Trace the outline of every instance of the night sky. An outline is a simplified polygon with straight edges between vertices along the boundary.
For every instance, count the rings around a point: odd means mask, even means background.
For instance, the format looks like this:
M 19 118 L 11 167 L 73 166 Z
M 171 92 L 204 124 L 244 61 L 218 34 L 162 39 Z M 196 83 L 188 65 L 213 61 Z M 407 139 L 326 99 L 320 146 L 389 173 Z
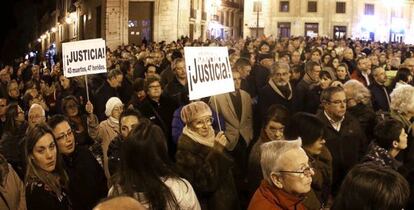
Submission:
M 2 63 L 12 64 L 13 60 L 24 55 L 24 53 L 28 51 L 27 47 L 29 42 L 36 39 L 36 32 L 38 28 L 40 18 L 49 11 L 54 8 L 55 1 L 51 0 L 2 0 L 2 6 L 3 10 L 2 13 L 4 18 L 0 18 L 0 25 L 2 29 L 0 35 L 0 59 Z

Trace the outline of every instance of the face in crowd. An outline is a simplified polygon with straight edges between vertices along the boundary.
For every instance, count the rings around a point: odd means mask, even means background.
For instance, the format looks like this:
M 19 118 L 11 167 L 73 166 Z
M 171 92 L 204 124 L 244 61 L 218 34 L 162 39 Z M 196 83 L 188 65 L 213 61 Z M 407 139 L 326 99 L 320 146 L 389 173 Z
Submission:
M 201 136 L 203 137 L 207 137 L 210 133 L 210 131 L 212 128 L 213 119 L 211 114 L 203 114 L 196 116 L 189 124 L 190 129 L 197 133 Z
M 344 91 L 340 91 L 333 94 L 332 95 L 329 101 L 325 102 L 324 105 L 324 109 L 325 111 L 333 120 L 338 121 L 344 117 L 346 112 L 347 103 L 346 96 Z
M 269 121 L 265 127 L 264 131 L 267 136 L 271 141 L 282 140 L 284 137 L 284 130 L 285 126 L 282 123 L 271 120 L 272 121 Z
M 290 194 L 298 195 L 302 195 L 309 192 L 311 189 L 312 177 L 315 173 L 309 164 L 309 159 L 305 152 L 302 148 L 295 148 L 287 151 L 280 157 L 279 161 L 279 165 L 283 166 L 279 172 L 272 172 L 271 177 L 272 182 L 276 187 L 281 189 Z
M 47 133 L 41 137 L 40 138 L 36 143 L 33 148 L 33 149 L 29 155 L 29 158 L 32 158 L 33 162 L 37 166 L 41 169 L 47 172 L 51 172 L 55 170 L 56 163 L 57 157 L 57 149 L 52 134 L 48 133 Z
M 75 137 L 73 132 L 68 122 L 66 121 L 62 121 L 61 123 L 57 124 L 55 128 L 53 130 L 53 134 L 55 137 L 61 154 L 66 155 L 70 155 L 75 149 Z
M 274 72 L 272 78 L 274 82 L 277 86 L 286 86 L 289 82 L 290 78 L 290 74 L 289 69 L 285 68 L 282 66 L 279 68 L 274 68 Z
M 121 118 L 120 123 L 121 135 L 123 139 L 127 139 L 126 138 L 132 129 L 133 127 L 139 123 L 139 121 L 137 117 L 133 115 L 129 115 Z

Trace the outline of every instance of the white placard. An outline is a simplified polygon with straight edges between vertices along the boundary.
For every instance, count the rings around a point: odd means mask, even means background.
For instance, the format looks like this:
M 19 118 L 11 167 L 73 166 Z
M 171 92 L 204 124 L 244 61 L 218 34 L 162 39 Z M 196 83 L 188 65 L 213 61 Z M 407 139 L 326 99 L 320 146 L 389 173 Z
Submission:
M 62 46 L 62 56 L 64 76 L 67 77 L 71 77 L 85 75 L 90 74 L 105 73 L 107 72 L 106 65 L 106 47 L 105 40 L 101 39 L 92 39 L 90 40 L 84 40 L 80 41 L 63 43 Z
M 230 62 L 228 58 L 228 51 L 227 47 L 186 47 L 184 48 L 189 94 L 189 99 L 192 100 L 234 91 L 234 84 Z

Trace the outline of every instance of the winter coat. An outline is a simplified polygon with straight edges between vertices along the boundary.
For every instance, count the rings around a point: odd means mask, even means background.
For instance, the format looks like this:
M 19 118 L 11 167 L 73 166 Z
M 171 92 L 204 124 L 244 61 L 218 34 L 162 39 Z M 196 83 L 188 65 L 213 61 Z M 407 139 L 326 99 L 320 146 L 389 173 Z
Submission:
M 39 181 L 31 181 L 26 184 L 26 201 L 28 210 L 46 210 L 44 209 L 51 210 L 74 210 L 71 205 L 70 199 L 63 188 L 59 196 L 43 183 Z
M 196 142 L 189 137 L 183 134 L 180 138 L 178 145 L 176 156 L 176 164 L 181 176 L 189 181 L 194 188 L 203 210 L 235 210 L 240 209 L 235 185 L 231 171 L 233 163 L 232 159 L 227 154 L 220 152 L 213 148 L 208 147 Z
M 282 190 L 270 185 L 264 180 L 263 180 L 251 200 L 249 205 L 248 210 L 306 210 L 305 206 L 302 203 L 303 198 L 295 195 L 289 194 Z
M 347 173 L 354 165 L 358 163 L 366 152 L 368 144 L 364 133 L 357 119 L 347 113 L 342 123 L 339 131 L 335 130 L 323 112 L 321 112 L 316 115 L 326 125 L 324 134 L 325 134 L 326 145 L 331 153 L 332 157 L 332 172 L 333 177 L 332 182 L 332 192 L 335 194 L 339 188 L 342 181 Z
M 4 199 L 0 199 L 0 209 L 3 209 L 8 210 L 6 209 L 15 210 L 26 210 L 25 188 L 23 183 L 18 176 L 11 166 L 10 164 L 4 163 L 5 165 L 1 167 L 8 167 L 8 173 L 4 175 L 3 181 L 0 186 L 0 193 Z
M 84 147 L 80 146 L 76 146 L 74 152 L 68 156 L 63 155 L 64 165 L 70 181 L 69 184 L 69 196 L 71 199 L 73 205 L 73 209 L 80 210 L 89 210 L 93 208 L 101 199 L 106 197 L 107 193 L 107 186 L 106 188 L 107 181 L 103 170 L 97 161 L 88 149 Z

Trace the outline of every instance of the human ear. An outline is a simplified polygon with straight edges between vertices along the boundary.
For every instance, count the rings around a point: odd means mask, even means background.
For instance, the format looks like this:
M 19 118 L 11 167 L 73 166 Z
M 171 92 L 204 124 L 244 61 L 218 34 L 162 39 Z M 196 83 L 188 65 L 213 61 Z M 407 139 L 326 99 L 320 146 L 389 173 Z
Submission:
M 270 176 L 270 178 L 272 182 L 277 188 L 281 189 L 283 188 L 283 184 L 281 180 L 280 176 L 279 176 L 275 173 L 271 173 Z
M 399 144 L 398 142 L 394 140 L 392 143 L 392 147 L 395 148 L 397 148 Z

